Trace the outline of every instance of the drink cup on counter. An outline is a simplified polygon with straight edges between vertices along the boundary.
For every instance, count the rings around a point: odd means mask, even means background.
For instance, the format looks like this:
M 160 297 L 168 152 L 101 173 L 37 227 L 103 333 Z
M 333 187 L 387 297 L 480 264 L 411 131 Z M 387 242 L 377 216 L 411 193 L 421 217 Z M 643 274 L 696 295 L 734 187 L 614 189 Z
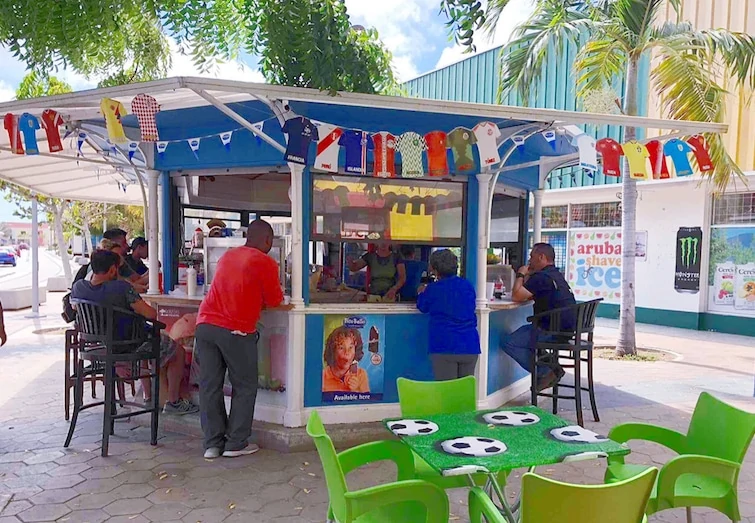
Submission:
M 291 301 L 291 297 L 286 295 L 283 300 L 284 305 L 289 305 Z
M 486 284 L 486 299 L 489 301 L 493 299 L 495 283 L 489 282 L 487 283 Z

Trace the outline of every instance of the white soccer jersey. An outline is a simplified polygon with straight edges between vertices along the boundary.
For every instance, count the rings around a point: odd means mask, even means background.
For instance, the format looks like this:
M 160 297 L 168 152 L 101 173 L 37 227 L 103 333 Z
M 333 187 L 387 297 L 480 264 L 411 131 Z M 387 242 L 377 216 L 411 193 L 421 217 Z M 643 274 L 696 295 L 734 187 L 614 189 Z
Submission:
M 497 126 L 491 122 L 481 122 L 474 127 L 473 131 L 476 138 L 480 161 L 482 167 L 490 166 L 500 162 L 500 156 L 497 145 L 497 139 L 501 134 Z
M 339 140 L 344 131 L 340 128 L 329 124 L 317 122 L 319 140 L 317 144 L 317 154 L 313 168 L 329 172 L 338 172 Z

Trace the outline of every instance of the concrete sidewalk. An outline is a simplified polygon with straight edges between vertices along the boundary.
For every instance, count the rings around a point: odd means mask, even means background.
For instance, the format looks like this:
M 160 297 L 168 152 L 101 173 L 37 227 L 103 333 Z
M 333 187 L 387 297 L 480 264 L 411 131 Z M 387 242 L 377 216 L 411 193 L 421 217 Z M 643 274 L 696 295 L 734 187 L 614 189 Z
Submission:
M 157 447 L 150 447 L 148 430 L 128 423 L 117 423 L 109 458 L 100 458 L 101 413 L 96 409 L 82 414 L 71 448 L 61 448 L 68 425 L 63 419 L 62 335 L 51 333 L 36 335 L 32 331 L 62 325 L 54 309 L 59 301 L 54 295 L 43 311 L 48 317 L 30 322 L 20 313 L 8 314 L 10 341 L 0 352 L 0 523 L 43 521 L 140 523 L 149 521 L 220 522 L 324 522 L 328 500 L 318 456 L 313 452 L 282 454 L 264 449 L 255 455 L 236 459 L 203 460 L 200 440 L 163 432 Z M 586 427 L 604 434 L 615 424 L 631 420 L 642 420 L 685 431 L 698 394 L 704 389 L 737 406 L 754 412 L 753 388 L 755 339 L 735 336 L 638 325 L 639 344 L 671 351 L 679 356 L 672 361 L 646 362 L 595 361 L 601 423 L 592 423 L 590 414 L 585 411 Z M 600 483 L 605 464 L 598 460 L 540 468 L 537 473 L 573 482 Z M 755 523 L 755 454 L 750 453 L 740 476 L 740 495 L 743 520 Z M 395 473 L 389 465 L 377 464 L 356 471 L 347 477 L 351 489 L 391 481 Z M 663 464 L 671 455 L 663 449 L 649 444 L 632 445 L 631 462 Z M 453 521 L 467 522 L 466 490 L 450 491 Z M 617 336 L 615 322 L 600 321 L 597 335 L 601 341 L 609 342 Z M 684 510 L 673 510 L 651 517 L 649 521 L 684 521 Z M 723 522 L 727 519 L 706 510 L 694 510 L 695 522 Z M 574 419 L 574 406 L 561 402 L 563 418 Z M 513 474 L 507 491 L 513 496 L 519 487 L 519 474 Z

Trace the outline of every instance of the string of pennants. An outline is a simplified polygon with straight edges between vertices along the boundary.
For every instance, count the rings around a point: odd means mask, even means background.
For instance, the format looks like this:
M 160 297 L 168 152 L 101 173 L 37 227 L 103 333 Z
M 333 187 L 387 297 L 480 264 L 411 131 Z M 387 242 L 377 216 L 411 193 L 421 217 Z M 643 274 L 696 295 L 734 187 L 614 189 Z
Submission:
M 339 172 L 339 151 L 344 148 L 344 172 L 353 174 L 410 178 L 448 176 L 450 171 L 446 153 L 450 149 L 455 175 L 478 171 L 472 146 L 477 149 L 481 169 L 500 163 L 497 139 L 502 135 L 497 125 L 488 121 L 479 122 L 473 129 L 457 127 L 449 132 L 432 131 L 423 135 L 410 131 L 396 136 L 386 131 L 370 132 L 357 129 L 347 129 L 301 116 L 287 119 L 282 130 L 288 137 L 285 155 L 286 161 L 305 165 L 309 163 L 310 144 L 314 142 L 316 150 L 313 168 L 328 172 Z M 572 143 L 579 151 L 580 165 L 590 176 L 598 170 L 598 153 L 602 158 L 602 173 L 608 176 L 621 176 L 620 157 L 627 157 L 631 178 L 642 180 L 672 177 L 665 158 L 670 157 L 676 176 L 687 176 L 694 174 L 687 155 L 693 152 L 700 172 L 710 172 L 714 167 L 709 156 L 707 142 L 702 135 L 692 136 L 685 141 L 675 138 L 666 141 L 652 140 L 644 144 L 637 141 L 630 141 L 622 144 L 610 138 L 595 139 L 585 133 L 573 135 Z M 120 101 L 108 98 L 101 99 L 100 107 L 108 133 L 107 143 L 113 153 L 120 144 L 131 160 L 142 143 L 154 143 L 157 154 L 163 155 L 170 144 L 185 143 L 197 159 L 202 140 L 218 138 L 228 151 L 234 134 L 247 129 L 241 127 L 207 135 L 177 140 L 160 140 L 155 117 L 161 108 L 154 98 L 144 93 L 133 97 L 131 108 L 139 123 L 141 141 L 127 139 L 121 120 L 128 112 Z M 63 151 L 59 129 L 65 122 L 59 113 L 47 108 L 39 118 L 26 112 L 19 116 L 7 112 L 4 118 L 4 126 L 9 135 L 12 152 L 16 154 L 40 154 L 35 132 L 42 127 L 46 131 L 49 152 Z M 555 149 L 557 134 L 555 130 L 545 130 L 539 134 Z M 78 153 L 83 156 L 82 146 L 90 135 L 80 129 L 76 134 Z M 516 134 L 509 138 L 517 148 L 522 149 L 527 139 L 526 135 Z M 251 125 L 258 131 L 263 131 L 264 124 L 274 116 Z M 373 169 L 368 173 L 368 151 L 372 151 Z M 401 155 L 400 174 L 396 164 L 396 151 Z M 259 145 L 262 140 L 255 134 Z

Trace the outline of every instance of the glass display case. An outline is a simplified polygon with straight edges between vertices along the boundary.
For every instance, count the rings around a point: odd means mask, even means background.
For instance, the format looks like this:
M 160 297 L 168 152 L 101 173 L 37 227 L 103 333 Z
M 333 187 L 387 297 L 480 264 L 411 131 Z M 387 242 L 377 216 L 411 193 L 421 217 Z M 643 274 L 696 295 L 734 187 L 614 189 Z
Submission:
M 208 291 L 216 271 L 218 262 L 220 258 L 228 249 L 244 245 L 247 240 L 242 237 L 205 237 L 203 250 L 204 256 L 204 262 L 205 292 Z M 284 238 L 275 238 L 273 241 L 273 246 L 269 254 L 278 264 L 279 272 L 279 281 L 282 287 L 285 287 L 286 280 L 285 276 L 286 242 Z

